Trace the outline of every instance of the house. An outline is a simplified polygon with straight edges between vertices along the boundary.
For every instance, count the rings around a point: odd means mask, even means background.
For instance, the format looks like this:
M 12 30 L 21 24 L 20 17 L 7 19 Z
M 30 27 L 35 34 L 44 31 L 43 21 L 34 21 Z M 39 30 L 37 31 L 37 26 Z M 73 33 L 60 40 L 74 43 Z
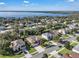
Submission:
M 64 29 L 60 29 L 59 28 L 58 33 L 62 34 L 66 34 L 66 30 Z
M 59 34 L 58 31 L 59 30 L 52 30 L 54 31 L 51 30 L 50 32 L 55 35 L 52 36 L 57 36 Z
M 6 30 L 6 27 L 4 26 L 0 26 L 0 31 L 2 31 Z
M 41 41 L 40 38 L 39 38 L 36 36 L 29 36 L 31 37 L 27 37 L 25 41 L 29 44 L 31 44 L 31 46 L 35 47 L 39 45 L 40 45 Z
M 43 32 L 42 37 L 47 40 L 51 40 L 53 36 L 53 34 L 49 33 L 44 33 Z
M 24 24 L 23 23 L 19 23 L 20 28 L 21 27 L 24 27 Z
M 53 21 L 52 23 L 54 24 L 57 24 L 58 22 L 54 20 Z
M 79 54 L 79 44 L 75 46 L 72 50 L 74 52 Z
M 71 53 L 73 54 L 67 54 L 63 55 L 65 59 L 66 58 L 79 58 L 79 54 L 75 53 Z
M 13 51 L 17 53 L 18 52 L 22 52 L 20 51 L 26 50 L 25 42 L 21 39 L 17 39 L 19 40 L 15 40 L 11 42 L 10 47 L 11 49 L 12 47 Z
M 12 26 L 8 26 L 5 28 L 9 29 L 12 29 Z
M 76 25 L 78 24 L 75 23 L 70 24 L 66 25 L 70 28 L 68 29 L 73 29 L 77 28 Z
M 32 22 L 28 22 L 27 25 L 27 27 L 31 27 L 35 25 L 36 24 Z

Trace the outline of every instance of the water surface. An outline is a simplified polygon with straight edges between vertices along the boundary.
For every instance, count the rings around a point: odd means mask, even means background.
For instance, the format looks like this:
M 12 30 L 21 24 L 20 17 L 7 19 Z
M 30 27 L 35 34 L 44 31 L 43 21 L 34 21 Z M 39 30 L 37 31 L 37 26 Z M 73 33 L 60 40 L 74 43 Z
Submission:
M 68 16 L 70 14 L 59 14 L 47 13 L 40 13 L 28 12 L 0 12 L 0 17 L 21 17 L 34 16 Z

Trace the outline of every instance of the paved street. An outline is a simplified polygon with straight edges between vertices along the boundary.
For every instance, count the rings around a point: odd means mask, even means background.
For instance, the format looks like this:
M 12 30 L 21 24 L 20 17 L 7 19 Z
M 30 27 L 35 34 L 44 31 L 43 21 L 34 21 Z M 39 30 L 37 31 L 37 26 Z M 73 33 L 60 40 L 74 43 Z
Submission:
M 43 54 L 45 53 L 49 53 L 53 51 L 58 49 L 60 47 L 56 46 L 52 46 L 52 47 L 46 49 L 44 52 L 36 54 L 35 56 L 34 54 L 32 58 L 42 58 Z

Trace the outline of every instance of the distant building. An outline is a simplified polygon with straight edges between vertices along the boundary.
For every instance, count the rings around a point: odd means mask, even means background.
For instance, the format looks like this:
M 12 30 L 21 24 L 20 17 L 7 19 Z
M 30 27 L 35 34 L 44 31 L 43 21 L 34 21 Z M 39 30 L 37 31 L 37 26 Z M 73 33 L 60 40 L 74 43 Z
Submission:
M 31 44 L 31 46 L 35 47 L 39 45 L 40 45 L 41 41 L 37 36 L 29 36 L 31 37 L 27 37 L 25 41 L 30 44 Z
M 0 26 L 0 31 L 6 30 L 6 27 L 4 26 Z
M 53 36 L 53 34 L 49 33 L 44 33 L 43 32 L 42 37 L 47 40 L 51 40 Z
M 79 54 L 79 44 L 75 46 L 72 50 L 74 52 Z

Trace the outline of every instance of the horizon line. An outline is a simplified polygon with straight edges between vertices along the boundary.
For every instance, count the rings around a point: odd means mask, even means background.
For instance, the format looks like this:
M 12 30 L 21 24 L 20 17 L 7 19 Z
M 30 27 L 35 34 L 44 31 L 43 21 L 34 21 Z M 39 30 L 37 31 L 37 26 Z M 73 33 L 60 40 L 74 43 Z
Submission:
M 0 10 L 0 12 L 16 12 L 17 11 L 17 12 L 21 11 L 28 12 L 33 12 L 33 11 L 29 11 L 23 10 Z M 57 12 L 61 11 L 65 12 L 67 10 L 60 10 Z M 75 12 L 71 10 L 70 12 Z M 34 11 L 35 13 L 37 10 Z M 53 9 L 52 13 L 54 11 Z M 67 11 L 68 13 L 68 10 Z

